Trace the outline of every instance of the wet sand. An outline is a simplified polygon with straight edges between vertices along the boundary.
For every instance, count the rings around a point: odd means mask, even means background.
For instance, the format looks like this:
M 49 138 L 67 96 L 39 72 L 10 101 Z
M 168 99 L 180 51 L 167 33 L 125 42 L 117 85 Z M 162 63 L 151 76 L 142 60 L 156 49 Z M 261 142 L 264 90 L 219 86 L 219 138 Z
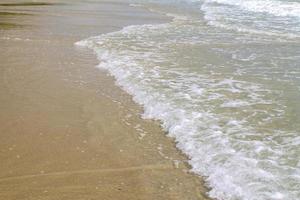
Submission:
M 141 119 L 142 109 L 132 101 L 131 97 L 115 85 L 112 76 L 93 67 L 99 63 L 91 51 L 73 46 L 75 42 L 91 36 L 118 30 L 127 25 L 133 24 L 160 23 L 168 19 L 139 8 L 130 7 L 125 3 L 109 1 L 55 1 L 30 3 L 21 1 L 1 0 L 0 5 L 0 110 L 0 199 L 45 200 L 68 199 L 77 200 L 91 200 L 95 199 L 108 200 L 116 199 L 127 200 L 157 200 L 176 199 L 181 200 L 206 199 L 205 194 L 206 190 L 200 178 L 188 172 L 189 168 L 185 163 L 186 159 L 175 147 L 173 140 L 165 136 L 158 122 Z

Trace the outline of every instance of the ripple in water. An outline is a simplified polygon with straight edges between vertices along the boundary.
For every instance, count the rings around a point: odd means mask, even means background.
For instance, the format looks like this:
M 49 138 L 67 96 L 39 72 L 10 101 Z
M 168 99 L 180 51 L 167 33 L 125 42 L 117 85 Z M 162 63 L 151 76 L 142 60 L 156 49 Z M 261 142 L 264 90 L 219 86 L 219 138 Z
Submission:
M 189 156 L 193 172 L 205 177 L 208 184 L 211 188 L 209 194 L 212 198 L 233 200 L 238 199 L 286 199 L 295 200 L 300 198 L 300 111 L 298 104 L 300 100 L 299 81 L 300 75 L 300 45 L 298 37 L 286 37 L 285 29 L 279 28 L 275 34 L 279 35 L 243 31 L 239 31 L 212 26 L 207 18 L 210 6 L 221 7 L 222 1 L 209 2 L 199 3 L 199 13 L 203 12 L 204 19 L 199 15 L 175 17 L 173 21 L 169 23 L 158 25 L 129 26 L 120 31 L 102 35 L 78 42 L 77 45 L 86 46 L 94 50 L 101 61 L 98 67 L 106 69 L 116 77 L 117 84 L 133 96 L 135 101 L 144 106 L 145 110 L 143 117 L 161 120 L 163 128 L 177 141 L 177 147 Z M 258 30 L 259 20 L 268 20 L 268 15 L 265 19 L 258 13 L 256 24 L 251 24 L 245 28 L 273 33 L 275 29 L 265 28 Z M 218 8 L 213 10 L 213 15 L 219 12 Z M 232 25 L 238 25 L 233 23 L 232 18 L 228 23 Z M 294 35 L 300 35 L 295 28 Z M 227 4 L 221 9 L 228 10 Z M 230 0 L 230 2 L 243 2 Z M 243 20 L 248 18 L 245 14 Z M 200 9 L 205 7 L 204 12 Z M 287 17 L 280 15 L 276 17 Z

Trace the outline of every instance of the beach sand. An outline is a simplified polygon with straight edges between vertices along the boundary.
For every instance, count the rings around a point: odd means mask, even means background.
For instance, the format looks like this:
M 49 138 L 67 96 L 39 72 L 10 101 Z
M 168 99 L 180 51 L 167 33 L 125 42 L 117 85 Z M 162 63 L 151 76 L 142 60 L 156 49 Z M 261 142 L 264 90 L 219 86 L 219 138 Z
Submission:
M 118 30 L 130 24 L 161 23 L 168 19 L 140 8 L 130 7 L 125 3 L 109 1 L 57 1 L 26 3 L 21 1 L 1 0 L 0 5 L 0 111 L 0 200 L 49 200 L 67 199 L 78 200 L 110 200 L 114 199 L 127 200 L 159 200 L 176 199 L 180 200 L 207 199 L 205 195 L 206 191 L 201 178 L 188 172 L 189 168 L 186 163 L 186 158 L 175 147 L 174 141 L 163 132 L 158 122 L 141 119 L 142 108 L 134 103 L 131 97 L 114 84 L 114 79 L 105 72 L 95 68 L 99 62 L 90 50 L 74 46 L 75 42 L 88 37 Z

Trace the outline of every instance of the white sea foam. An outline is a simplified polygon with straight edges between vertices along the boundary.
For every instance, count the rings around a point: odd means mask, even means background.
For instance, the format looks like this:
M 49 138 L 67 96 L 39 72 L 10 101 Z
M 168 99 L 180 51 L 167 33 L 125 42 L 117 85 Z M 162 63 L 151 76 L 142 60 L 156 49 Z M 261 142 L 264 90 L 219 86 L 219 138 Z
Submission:
M 135 7 L 143 7 L 143 5 L 141 4 L 137 4 L 134 3 L 130 4 L 130 6 Z
M 15 38 L 7 37 L 0 37 L 1 40 L 6 40 L 19 41 L 32 41 L 31 39 L 25 38 L 26 39 L 22 38 L 13 37 Z
M 262 35 L 273 36 L 279 38 L 300 38 L 300 34 L 294 31 L 294 32 L 289 31 L 285 30 L 286 26 L 286 20 L 281 26 L 283 27 L 280 29 L 272 29 L 266 26 L 264 29 L 260 29 L 263 27 L 262 25 L 261 19 L 258 21 L 256 26 L 250 26 L 244 24 L 249 24 L 248 21 L 251 20 L 254 24 L 256 19 L 251 19 L 252 15 L 249 16 L 249 18 L 244 18 L 249 14 L 242 13 L 239 11 L 234 10 L 218 6 L 211 4 L 211 2 L 217 2 L 221 3 L 221 2 L 225 3 L 227 0 L 209 0 L 201 5 L 201 10 L 205 13 L 204 17 L 208 22 L 208 24 L 217 27 L 244 33 L 257 34 Z M 247 2 L 237 0 L 235 1 L 228 0 L 229 4 L 240 4 L 244 5 L 243 3 Z M 300 3 L 299 6 L 298 13 L 300 18 Z M 274 22 L 270 21 L 269 24 L 274 24 Z M 255 2 L 260 2 L 258 1 L 252 1 Z
M 295 140 L 295 133 L 279 129 L 272 129 L 272 125 L 284 119 L 285 111 L 285 106 L 274 97 L 281 96 L 279 92 L 270 89 L 261 84 L 245 80 L 235 79 L 232 74 L 223 73 L 222 67 L 216 66 L 215 59 L 211 60 L 205 54 L 209 44 L 213 46 L 215 41 L 219 41 L 221 36 L 213 30 L 213 33 L 209 32 L 206 27 L 200 28 L 181 18 L 170 23 L 155 25 L 128 26 L 119 31 L 90 38 L 76 43 L 80 46 L 85 46 L 94 50 L 100 61 L 99 68 L 108 70 L 116 79 L 116 83 L 130 94 L 131 94 L 136 102 L 144 106 L 144 112 L 143 117 L 161 120 L 164 129 L 177 140 L 177 147 L 183 151 L 189 157 L 193 172 L 205 177 L 208 185 L 211 189 L 209 195 L 214 198 L 230 200 L 243 199 L 248 200 L 281 199 L 297 200 L 300 196 L 300 172 L 298 164 L 288 164 L 297 158 L 299 140 Z M 197 53 L 203 44 L 206 44 L 202 52 Z M 205 71 L 206 62 L 213 62 L 208 66 Z M 222 41 L 223 45 L 233 41 Z M 202 43 L 194 40 L 208 40 Z M 204 30 L 205 34 L 198 36 Z M 216 56 L 212 52 L 209 56 Z M 229 61 L 234 62 L 236 58 Z M 188 64 L 192 62 L 192 67 Z
M 237 6 L 245 10 L 251 11 L 254 12 L 259 12 L 271 14 L 277 16 L 284 17 L 288 16 L 289 17 L 295 17 L 300 18 L 300 3 L 298 2 L 279 1 L 277 0 L 205 0 L 208 2 L 213 2 L 221 4 L 236 6 Z
M 277 31 L 268 31 L 258 30 L 247 27 L 245 27 L 237 25 L 233 25 L 225 24 L 216 20 L 216 19 L 208 15 L 206 15 L 205 18 L 209 21 L 208 24 L 216 27 L 223 28 L 229 30 L 233 30 L 238 32 L 254 34 L 262 35 L 273 36 L 278 37 L 278 39 L 283 38 L 292 38 L 290 39 L 300 38 L 300 35 L 291 33 L 284 33 Z

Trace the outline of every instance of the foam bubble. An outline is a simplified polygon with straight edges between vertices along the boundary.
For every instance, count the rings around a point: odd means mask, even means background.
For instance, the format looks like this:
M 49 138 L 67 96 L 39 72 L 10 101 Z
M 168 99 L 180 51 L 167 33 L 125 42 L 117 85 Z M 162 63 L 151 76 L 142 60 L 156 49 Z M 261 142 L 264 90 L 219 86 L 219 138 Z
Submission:
M 299 17 L 300 19 L 300 11 L 299 13 L 300 7 L 300 3 L 298 2 L 276 1 L 278 0 L 206 0 L 206 2 L 215 2 L 221 4 L 225 4 L 229 5 L 238 6 L 243 9 L 254 12 L 262 12 L 270 14 L 277 16 L 285 17 L 288 16 L 295 17 Z
M 231 200 L 240 199 L 297 199 L 300 195 L 299 190 L 295 187 L 290 186 L 288 179 L 293 176 L 293 183 L 299 182 L 299 169 L 291 164 L 289 158 L 295 158 L 298 141 L 291 139 L 298 133 L 290 133 L 286 130 L 275 129 L 275 124 L 284 118 L 285 106 L 274 97 L 278 97 L 277 93 L 264 85 L 248 80 L 247 75 L 238 78 L 227 72 L 222 71 L 224 62 L 215 62 L 219 57 L 215 55 L 216 49 L 213 42 L 223 39 L 221 44 L 227 44 L 232 42 L 224 41 L 223 37 L 213 31 L 209 32 L 206 27 L 202 27 L 183 20 L 181 22 L 175 21 L 166 24 L 129 26 L 119 31 L 90 38 L 76 43 L 80 46 L 87 46 L 95 51 L 100 61 L 99 68 L 108 70 L 116 79 L 116 83 L 126 91 L 131 94 L 136 102 L 144 106 L 143 118 L 159 119 L 167 133 L 176 139 L 177 147 L 183 151 L 189 157 L 193 172 L 205 177 L 208 185 L 211 189 L 209 195 L 214 198 Z M 193 40 L 208 40 L 205 47 Z M 237 59 L 225 60 L 231 65 Z M 228 53 L 228 47 L 216 44 L 222 46 Z M 205 34 L 198 36 L 205 29 Z M 211 61 L 211 66 L 205 63 Z M 211 49 L 207 44 L 212 45 Z M 260 59 L 256 57 L 252 59 Z

